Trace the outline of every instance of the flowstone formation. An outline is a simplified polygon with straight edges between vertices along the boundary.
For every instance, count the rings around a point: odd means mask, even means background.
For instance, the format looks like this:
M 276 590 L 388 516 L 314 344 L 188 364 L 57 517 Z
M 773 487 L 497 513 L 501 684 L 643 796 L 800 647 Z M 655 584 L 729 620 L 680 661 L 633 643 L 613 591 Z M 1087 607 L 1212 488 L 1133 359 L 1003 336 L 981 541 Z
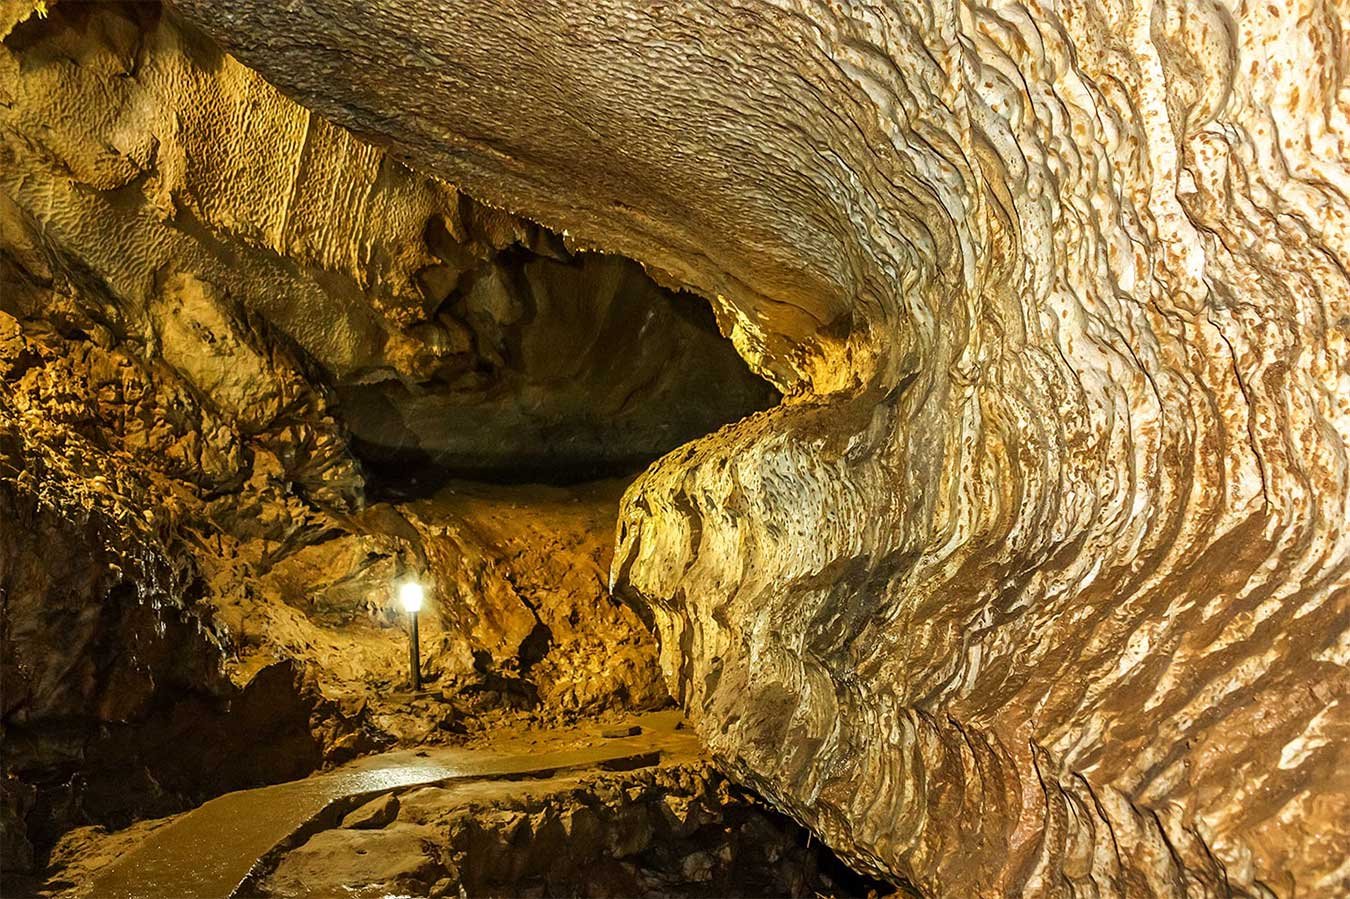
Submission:
M 616 587 L 655 617 L 666 678 L 722 762 L 868 870 L 905 876 L 930 895 L 1341 895 L 1350 890 L 1350 732 L 1345 665 L 1350 654 L 1350 306 L 1343 8 L 1298 0 L 1277 4 L 1077 1 L 1063 4 L 741 2 L 652 5 L 624 0 L 530 3 L 177 0 L 176 9 L 301 103 L 488 200 L 592 245 L 627 255 L 713 300 L 724 333 L 788 397 L 782 405 L 666 456 L 627 491 L 613 573 Z
M 659 707 L 669 702 L 651 632 L 607 587 L 621 492 L 645 463 L 682 443 L 779 400 L 719 333 L 708 303 L 655 282 L 634 261 L 585 251 L 564 236 L 480 203 L 304 110 L 158 4 L 4 3 L 0 10 L 0 638 L 3 642 L 3 859 L 6 876 L 38 869 L 56 837 L 77 824 L 115 825 L 180 810 L 224 790 L 287 779 L 393 744 L 463 741 L 486 729 Z M 421 646 L 430 695 L 409 700 L 406 618 L 390 601 L 395 581 L 411 576 L 429 583 Z

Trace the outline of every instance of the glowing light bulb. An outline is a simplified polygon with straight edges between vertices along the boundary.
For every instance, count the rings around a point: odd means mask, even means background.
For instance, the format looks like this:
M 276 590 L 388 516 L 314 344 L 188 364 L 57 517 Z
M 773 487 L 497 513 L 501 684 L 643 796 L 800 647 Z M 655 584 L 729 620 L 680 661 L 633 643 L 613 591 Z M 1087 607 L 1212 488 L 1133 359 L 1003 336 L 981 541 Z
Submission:
M 401 584 L 398 589 L 398 598 L 403 608 L 410 613 L 416 613 L 421 609 L 424 597 L 424 589 L 422 585 L 416 582 L 409 581 Z

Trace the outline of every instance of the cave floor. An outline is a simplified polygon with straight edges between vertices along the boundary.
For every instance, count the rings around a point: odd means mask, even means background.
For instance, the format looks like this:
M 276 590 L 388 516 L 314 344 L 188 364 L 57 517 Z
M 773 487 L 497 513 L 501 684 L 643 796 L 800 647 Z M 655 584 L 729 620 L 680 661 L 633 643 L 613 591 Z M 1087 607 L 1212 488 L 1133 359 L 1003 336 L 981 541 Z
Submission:
M 666 711 L 632 717 L 616 725 L 592 725 L 506 734 L 486 748 L 437 747 L 372 755 L 325 773 L 296 781 L 229 793 L 141 832 L 141 840 L 128 846 L 126 838 L 108 844 L 101 860 L 97 854 L 86 859 L 89 889 L 69 893 L 111 899 L 154 896 L 211 897 L 233 896 L 247 888 L 261 861 L 372 798 L 414 787 L 433 785 L 481 785 L 489 781 L 552 776 L 561 771 L 618 770 L 650 763 L 656 758 L 676 763 L 693 762 L 703 754 L 699 743 L 678 712 Z M 630 735 L 605 737 L 634 727 L 639 731 Z

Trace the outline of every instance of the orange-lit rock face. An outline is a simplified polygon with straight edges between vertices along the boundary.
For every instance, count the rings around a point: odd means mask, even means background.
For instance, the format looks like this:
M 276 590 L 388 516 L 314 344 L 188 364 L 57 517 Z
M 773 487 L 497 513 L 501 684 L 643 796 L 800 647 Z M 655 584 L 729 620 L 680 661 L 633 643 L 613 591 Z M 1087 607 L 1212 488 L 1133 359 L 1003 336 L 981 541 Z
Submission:
M 179 2 L 178 8 L 306 106 L 385 143 L 485 199 L 649 264 L 710 297 L 742 353 L 794 398 L 785 405 L 665 458 L 629 491 L 620 528 L 617 582 L 655 608 L 667 676 L 722 759 L 864 865 L 903 874 L 938 895 L 1263 893 L 1336 896 L 1350 888 L 1350 717 L 1347 713 L 1349 320 L 1344 10 L 1307 2 L 1268 4 L 1076 2 L 1058 5 L 552 2 Z
M 651 632 L 607 587 L 622 488 L 656 455 L 779 399 L 720 335 L 707 302 L 655 283 L 635 261 L 580 251 L 563 236 L 479 203 L 309 113 L 158 4 L 51 4 L 44 18 L 29 4 L 0 6 L 0 676 L 3 686 L 0 871 L 28 870 L 65 827 L 167 813 L 226 789 L 293 775 L 395 742 L 453 741 L 486 726 L 648 708 L 669 702 Z M 408 703 L 407 617 L 391 602 L 394 582 L 415 575 L 429 587 L 421 622 L 423 674 L 439 698 Z

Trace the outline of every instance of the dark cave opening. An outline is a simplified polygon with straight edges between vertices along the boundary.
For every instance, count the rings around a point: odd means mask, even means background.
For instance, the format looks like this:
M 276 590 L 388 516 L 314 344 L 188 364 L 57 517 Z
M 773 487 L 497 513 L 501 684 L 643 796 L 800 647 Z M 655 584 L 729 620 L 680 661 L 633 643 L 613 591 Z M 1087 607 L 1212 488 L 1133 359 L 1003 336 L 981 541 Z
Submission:
M 367 477 L 367 495 L 372 501 L 413 499 L 430 495 L 453 479 L 490 483 L 563 485 L 634 475 L 669 450 L 777 403 L 782 398 L 770 384 L 754 374 L 718 330 L 711 308 L 701 298 L 659 286 L 636 262 L 612 255 L 568 252 L 559 239 L 546 243 L 547 254 L 515 243 L 447 283 L 443 276 L 430 320 L 414 329 L 422 347 L 413 365 L 419 377 L 371 371 L 336 385 L 342 414 Z

